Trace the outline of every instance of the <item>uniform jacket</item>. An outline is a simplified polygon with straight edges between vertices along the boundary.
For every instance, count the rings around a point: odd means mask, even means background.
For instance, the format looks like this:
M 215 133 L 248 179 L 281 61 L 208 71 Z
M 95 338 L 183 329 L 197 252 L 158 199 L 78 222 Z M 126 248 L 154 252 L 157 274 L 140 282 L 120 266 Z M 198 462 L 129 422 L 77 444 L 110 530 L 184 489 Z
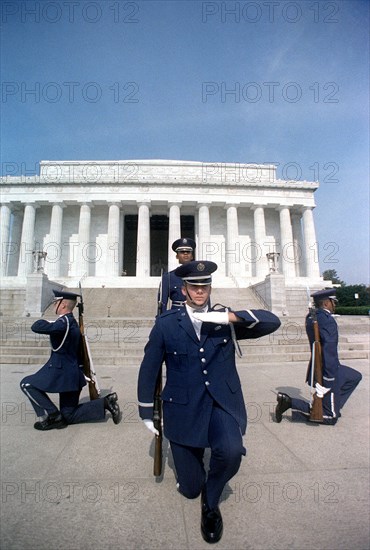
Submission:
M 170 310 L 158 317 L 149 337 L 139 374 L 138 385 L 139 415 L 143 419 L 153 419 L 153 399 L 157 377 L 164 359 L 166 366 L 166 382 L 162 394 L 163 408 L 164 434 L 169 440 L 180 444 L 197 447 L 208 447 L 208 427 L 214 400 L 236 419 L 243 434 L 245 433 L 247 420 L 240 380 L 236 369 L 234 345 L 232 339 L 230 326 L 203 322 L 200 341 L 196 336 L 193 326 L 185 308 Z M 280 325 L 279 319 L 272 313 L 262 310 L 234 312 L 244 321 L 234 324 L 237 339 L 257 338 L 275 331 Z
M 184 302 L 185 298 L 182 293 L 181 289 L 183 285 L 183 281 L 181 277 L 176 276 L 173 269 L 173 271 L 163 273 L 161 283 L 161 297 L 159 297 L 158 301 L 161 301 L 161 312 L 163 313 L 167 310 L 168 306 L 168 302 L 169 298 L 172 302 L 179 301 Z
M 42 319 L 35 322 L 30 329 L 36 333 L 49 335 L 52 351 L 49 359 L 41 369 L 32 376 L 32 384 L 39 389 L 46 392 L 57 393 L 75 391 L 79 390 L 86 385 L 86 380 L 80 367 L 79 354 L 79 347 L 81 335 L 79 327 L 72 313 L 70 313 L 59 317 L 56 321 L 52 322 Z
M 323 385 L 326 387 L 332 387 L 335 383 L 335 381 L 340 365 L 338 354 L 338 328 L 335 319 L 330 312 L 324 309 L 317 309 L 316 313 L 319 330 L 322 354 L 323 372 Z M 312 346 L 314 339 L 313 323 L 309 314 L 306 318 L 306 330 L 312 351 Z M 308 367 L 306 382 L 310 382 L 311 376 L 311 357 Z

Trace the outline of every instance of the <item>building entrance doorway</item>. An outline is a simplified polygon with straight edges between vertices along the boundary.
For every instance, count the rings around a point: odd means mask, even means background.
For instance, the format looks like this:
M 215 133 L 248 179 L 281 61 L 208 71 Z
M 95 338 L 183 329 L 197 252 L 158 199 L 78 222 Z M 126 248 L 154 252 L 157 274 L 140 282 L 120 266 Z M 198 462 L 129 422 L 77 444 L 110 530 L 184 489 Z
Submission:
M 150 217 L 150 276 L 159 276 L 162 269 L 164 272 L 168 270 L 168 248 L 169 226 L 169 220 L 168 216 L 162 215 L 154 215 Z M 123 263 L 123 275 L 132 276 L 136 276 L 137 254 L 137 239 L 138 219 L 138 215 L 126 215 L 124 219 L 124 240 Z M 180 222 L 181 224 L 181 236 L 194 239 L 194 216 L 181 216 Z

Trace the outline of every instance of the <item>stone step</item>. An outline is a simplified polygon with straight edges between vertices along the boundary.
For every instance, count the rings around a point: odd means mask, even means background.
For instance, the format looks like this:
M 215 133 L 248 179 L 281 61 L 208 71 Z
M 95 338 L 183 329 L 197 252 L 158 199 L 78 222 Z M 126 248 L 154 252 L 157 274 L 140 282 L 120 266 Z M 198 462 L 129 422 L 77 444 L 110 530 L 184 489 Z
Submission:
M 273 361 L 278 357 L 280 361 L 291 360 L 287 358 L 294 356 L 296 361 L 309 359 L 308 341 L 304 339 L 293 341 L 282 340 L 277 341 L 269 340 L 272 336 L 263 339 L 243 341 L 240 344 L 244 357 L 249 357 L 256 361 L 264 360 L 268 362 Z M 109 358 L 110 363 L 113 359 L 115 364 L 127 359 L 142 359 L 147 338 L 138 338 L 130 341 L 126 340 L 107 341 L 102 339 L 96 342 L 90 342 L 90 347 L 94 362 L 104 363 Z M 34 340 L 19 342 L 14 339 L 5 343 L 2 347 L 0 358 L 0 363 L 5 364 L 20 361 L 33 364 L 45 362 L 50 353 L 49 341 L 45 336 L 38 340 L 39 335 L 34 335 Z M 339 358 L 367 358 L 370 354 L 369 342 L 367 338 L 357 336 L 357 338 L 341 339 L 339 345 Z
M 85 324 L 94 324 L 99 323 L 103 326 L 108 326 L 109 324 L 122 323 L 136 323 L 143 326 L 149 325 L 153 325 L 155 320 L 155 315 L 152 316 L 138 315 L 139 310 L 135 316 L 115 315 L 95 315 L 85 312 L 84 318 Z M 370 316 L 343 315 L 334 317 L 339 327 L 344 330 L 353 328 L 365 332 L 369 332 L 370 324 Z M 0 322 L 12 324 L 23 325 L 28 327 L 32 325 L 40 316 L 35 317 L 31 316 L 20 317 L 12 314 L 1 317 Z M 304 326 L 305 322 L 306 312 L 305 311 L 301 314 L 297 314 L 285 316 L 281 316 L 280 320 L 282 324 L 288 324 L 297 323 Z M 57 318 L 54 313 L 50 311 L 45 313 L 42 317 L 52 321 Z M 238 307 L 245 307 L 245 304 L 237 304 L 232 308 L 236 311 Z M 261 309 L 260 305 L 252 307 L 248 304 L 249 309 Z M 78 319 L 78 313 L 75 309 L 74 314 L 76 319 Z
M 145 331 L 141 333 L 130 334 L 122 331 L 116 331 L 115 334 L 103 332 L 95 334 L 87 334 L 90 347 L 93 350 L 101 348 L 112 348 L 137 347 L 143 349 L 148 339 L 149 331 Z M 300 338 L 296 338 L 292 335 L 280 334 L 278 332 L 260 339 L 241 341 L 240 344 L 243 347 L 258 347 L 262 352 L 276 346 L 299 346 L 305 349 L 308 347 L 308 341 L 306 337 Z M 33 353 L 32 349 L 43 349 L 50 350 L 50 343 L 47 337 L 32 333 L 28 333 L 19 338 L 4 335 L 0 340 L 2 352 L 5 353 L 6 348 L 18 350 L 26 349 Z M 355 336 L 341 336 L 339 342 L 339 348 L 348 349 L 357 348 L 370 350 L 370 342 L 367 335 L 357 335 Z
M 109 363 L 114 365 L 127 364 L 139 364 L 144 352 L 144 348 L 155 319 L 146 317 L 136 318 L 123 317 L 119 318 L 95 317 L 85 321 L 85 330 L 89 341 L 94 363 L 101 365 Z M 239 361 L 249 363 L 284 361 L 309 361 L 309 348 L 304 326 L 304 317 L 283 317 L 280 329 L 271 335 L 255 340 L 248 340 L 240 342 L 244 355 Z M 2 348 L 0 364 L 43 364 L 47 359 L 51 351 L 48 337 L 33 333 L 30 328 L 35 319 L 29 318 L 8 318 L 0 321 L 0 341 Z M 368 358 L 370 354 L 369 321 L 367 317 L 353 317 L 346 316 L 337 318 L 339 329 L 339 355 L 341 360 L 361 358 Z M 56 317 L 50 316 L 50 320 Z
M 83 295 L 85 306 L 85 314 L 88 319 L 103 317 L 107 318 L 109 314 L 112 319 L 124 317 L 134 319 L 139 314 L 153 320 L 157 313 L 157 302 L 158 288 L 102 288 L 98 289 L 92 288 L 87 288 L 83 290 Z M 256 309 L 264 307 L 262 303 L 249 287 L 236 289 L 234 288 L 212 288 L 212 294 L 211 298 L 212 304 L 221 303 L 236 309 L 241 303 L 244 310 L 246 307 Z M 46 317 L 49 313 L 53 314 L 53 305 L 45 313 Z M 80 292 L 76 289 L 69 289 L 73 292 Z
M 153 278 L 149 287 L 137 288 L 128 286 L 115 288 L 84 288 L 83 293 L 85 312 L 89 317 L 105 317 L 118 318 L 122 317 L 135 318 L 138 314 L 153 319 L 157 313 L 158 289 L 160 278 Z M 218 277 L 212 290 L 212 304 L 219 302 L 235 309 L 242 304 L 243 309 L 247 307 L 256 309 L 264 307 L 260 298 L 254 293 L 250 287 L 236 288 L 234 282 L 229 277 Z M 0 288 L 0 316 L 4 317 L 13 316 L 18 319 L 24 315 L 25 310 L 26 292 L 24 288 Z M 44 317 L 53 316 L 54 310 L 52 304 L 44 313 Z M 79 293 L 79 289 L 70 287 L 69 291 Z M 125 284 L 129 280 L 124 280 L 121 284 Z
M 22 315 L 24 310 L 24 306 L 26 297 L 26 293 L 25 289 L 0 289 L 0 316 L 4 318 L 15 315 Z
M 84 319 L 85 323 L 100 323 L 104 326 L 108 326 L 111 323 L 137 323 L 141 325 L 149 325 L 154 323 L 155 319 L 155 315 L 145 315 L 143 311 L 138 310 L 134 316 L 120 315 L 110 315 L 102 313 L 99 315 L 92 315 L 85 307 L 85 312 Z M 347 328 L 352 327 L 359 330 L 369 331 L 370 325 L 370 316 L 342 315 L 337 315 L 335 319 L 339 327 Z M 51 310 L 46 312 L 41 316 L 26 316 L 22 317 L 15 315 L 0 316 L 0 323 L 8 323 L 21 324 L 27 326 L 31 326 L 35 321 L 41 317 L 52 321 L 58 317 Z M 306 310 L 299 313 L 292 314 L 285 316 L 280 316 L 280 320 L 282 324 L 293 323 L 305 324 Z M 246 307 L 246 304 L 241 302 L 233 305 L 232 309 L 235 310 Z M 247 304 L 248 309 L 265 309 L 257 304 L 252 307 L 250 304 Z M 75 308 L 74 313 L 75 318 L 78 319 L 78 312 Z
M 269 355 L 255 354 L 247 353 L 242 358 L 238 358 L 237 363 L 240 365 L 258 363 L 293 362 L 308 362 L 309 357 L 309 353 L 301 353 L 287 352 L 283 354 L 272 353 Z M 95 366 L 103 366 L 107 365 L 122 366 L 128 366 L 139 367 L 142 356 L 124 356 L 120 354 L 109 357 L 107 355 L 93 356 L 93 361 Z M 23 365 L 42 365 L 46 360 L 48 356 L 42 355 L 8 355 L 2 354 L 0 358 L 0 364 Z M 344 362 L 349 359 L 369 359 L 369 351 L 353 350 L 354 351 L 345 350 L 340 353 L 341 362 Z
M 250 354 L 262 354 L 266 355 L 292 353 L 309 353 L 308 342 L 296 343 L 278 342 L 273 344 L 256 342 L 251 340 L 247 342 L 240 342 L 240 346 L 243 352 Z M 107 356 L 111 357 L 117 354 L 125 356 L 142 356 L 146 340 L 131 343 L 125 342 L 103 342 L 96 344 L 90 344 L 90 348 L 94 357 L 101 356 Z M 20 345 L 15 342 L 12 345 L 8 344 L 2 346 L 0 357 L 12 355 L 16 356 L 25 355 L 47 357 L 50 352 L 50 346 L 48 342 L 34 342 Z M 354 343 L 348 342 L 340 342 L 339 347 L 339 354 L 346 351 L 370 351 L 369 345 L 365 342 L 358 342 Z
M 114 330 L 95 326 L 88 328 L 86 332 L 90 346 L 92 350 L 105 348 L 119 349 L 136 347 L 143 349 L 147 341 L 151 327 L 128 327 L 115 327 Z M 307 349 L 308 345 L 308 339 L 301 328 L 297 334 L 295 328 L 292 332 L 281 330 L 262 338 L 241 341 L 241 346 L 248 348 L 253 347 L 259 349 L 261 353 L 266 352 L 278 346 L 280 348 L 286 346 L 301 346 L 301 349 Z M 5 353 L 7 347 L 16 350 L 20 350 L 29 349 L 30 353 L 34 353 L 32 349 L 50 350 L 49 340 L 46 336 L 36 334 L 26 330 L 19 332 L 17 330 L 9 332 L 3 331 L 0 338 L 3 353 Z M 370 342 L 368 334 L 357 334 L 355 335 L 340 335 L 339 344 L 340 349 L 359 349 L 370 350 Z

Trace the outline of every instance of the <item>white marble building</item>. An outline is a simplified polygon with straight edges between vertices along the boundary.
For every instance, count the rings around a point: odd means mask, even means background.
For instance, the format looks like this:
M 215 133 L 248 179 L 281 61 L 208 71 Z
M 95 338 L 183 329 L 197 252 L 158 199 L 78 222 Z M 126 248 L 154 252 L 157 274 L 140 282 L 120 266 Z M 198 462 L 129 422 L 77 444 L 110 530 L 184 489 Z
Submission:
M 272 165 L 233 164 L 164 160 L 133 160 L 123 161 L 41 161 L 39 176 L 8 176 L 1 178 L 1 286 L 24 286 L 30 273 L 42 268 L 50 280 L 73 288 L 82 277 L 88 287 L 156 287 L 161 269 L 173 269 L 177 263 L 170 244 L 181 236 L 192 237 L 197 243 L 196 258 L 214 260 L 219 266 L 214 284 L 221 286 L 249 286 L 263 281 L 272 268 L 265 254 L 279 252 L 279 272 L 284 275 L 286 287 L 320 284 L 320 278 L 313 211 L 315 206 L 314 193 L 318 186 L 316 182 L 280 180 L 276 178 L 276 167 Z M 46 253 L 46 258 L 35 261 L 40 252 Z

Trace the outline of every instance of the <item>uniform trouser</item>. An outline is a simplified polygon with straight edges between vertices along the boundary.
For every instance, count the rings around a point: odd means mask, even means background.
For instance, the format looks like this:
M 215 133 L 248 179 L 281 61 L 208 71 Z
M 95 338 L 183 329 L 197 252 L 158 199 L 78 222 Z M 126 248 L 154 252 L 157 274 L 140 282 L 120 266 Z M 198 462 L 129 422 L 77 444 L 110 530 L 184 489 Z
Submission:
M 323 397 L 323 423 L 326 424 L 332 425 L 336 424 L 337 420 L 341 416 L 340 411 L 354 390 L 362 379 L 361 373 L 351 368 L 344 365 L 340 365 L 338 371 L 334 384 L 330 391 Z M 309 403 L 300 399 L 292 398 L 292 402 L 293 420 L 303 418 L 308 419 L 310 412 L 310 408 Z
M 47 393 L 39 389 L 32 385 L 31 380 L 32 377 L 26 377 L 20 382 L 20 387 L 22 391 L 28 398 L 38 417 L 41 417 L 45 415 L 55 414 L 60 413 L 58 409 L 48 396 Z
M 185 446 L 170 441 L 180 492 L 187 498 L 196 498 L 205 486 L 207 501 L 210 508 L 216 507 L 226 484 L 239 470 L 242 456 L 246 454 L 239 425 L 233 417 L 218 406 L 214 406 L 212 412 L 209 428 L 209 444 L 211 451 L 208 476 L 206 476 L 203 459 L 205 449 Z
M 59 397 L 60 411 L 68 424 L 80 423 L 90 421 L 96 421 L 103 420 L 105 416 L 104 398 L 93 400 L 85 403 L 79 404 L 80 390 L 71 392 L 63 392 L 59 393 Z M 29 399 L 34 409 L 37 416 L 41 416 L 59 413 L 59 410 L 46 393 L 31 384 L 27 376 L 20 383 L 21 389 Z

